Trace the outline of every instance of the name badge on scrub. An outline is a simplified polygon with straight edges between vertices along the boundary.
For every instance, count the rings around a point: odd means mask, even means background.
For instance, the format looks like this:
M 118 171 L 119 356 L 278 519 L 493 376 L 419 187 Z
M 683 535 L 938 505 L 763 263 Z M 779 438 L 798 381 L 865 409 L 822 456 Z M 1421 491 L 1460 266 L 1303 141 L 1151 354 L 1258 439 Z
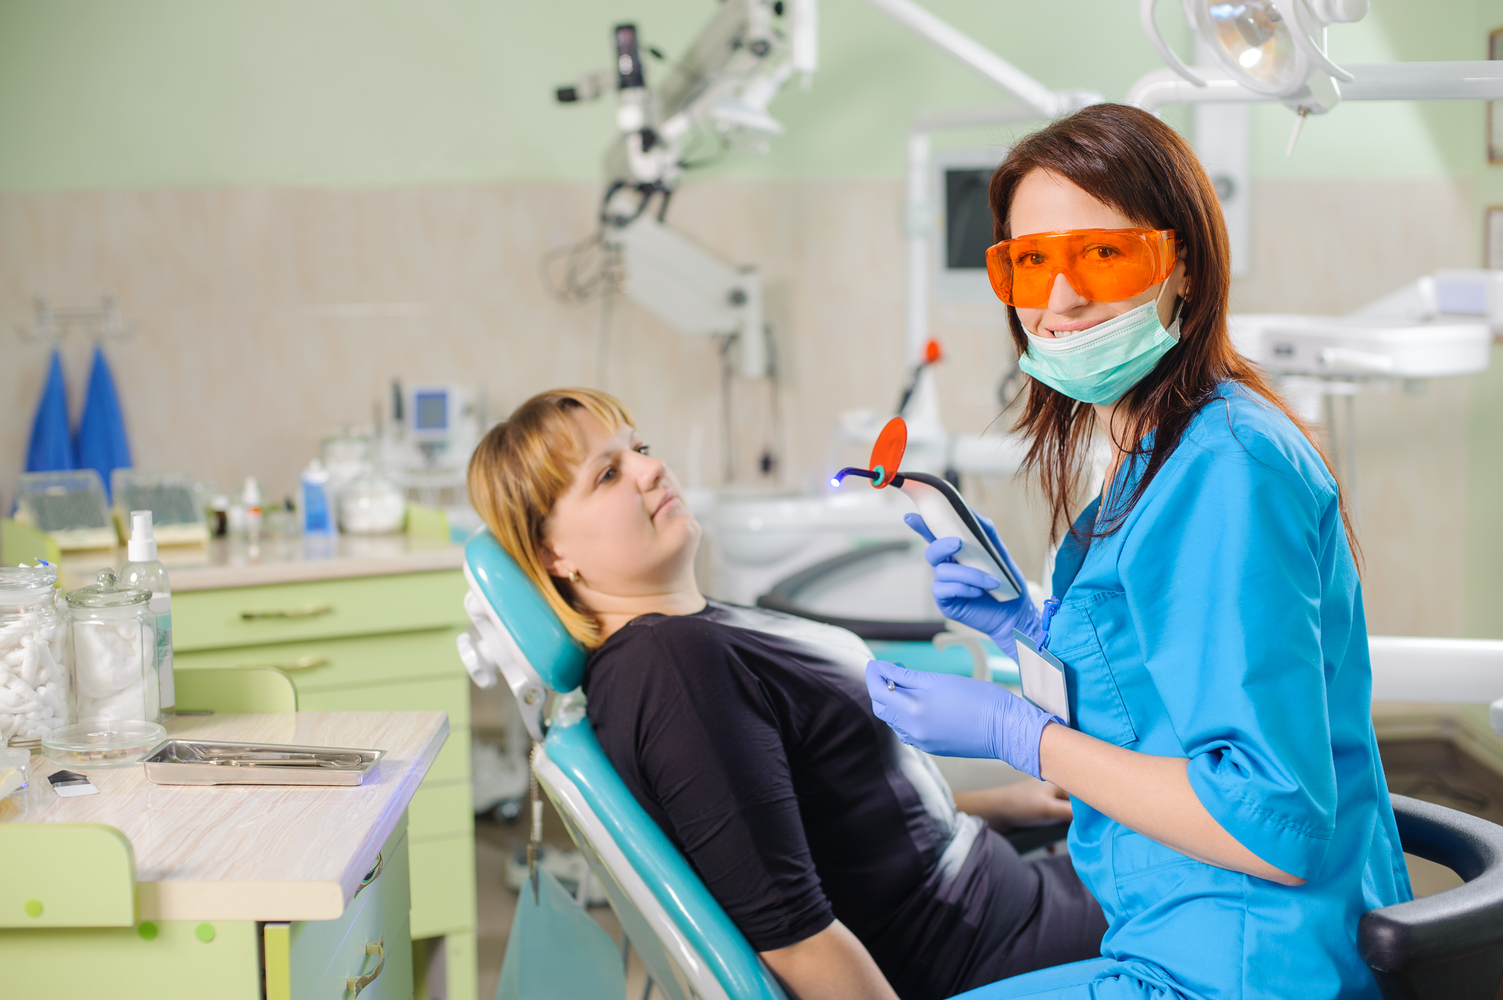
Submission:
M 1014 629 L 1023 696 L 1041 710 L 1059 718 L 1067 725 L 1071 724 L 1064 664 L 1046 649 L 1040 649 L 1033 639 Z

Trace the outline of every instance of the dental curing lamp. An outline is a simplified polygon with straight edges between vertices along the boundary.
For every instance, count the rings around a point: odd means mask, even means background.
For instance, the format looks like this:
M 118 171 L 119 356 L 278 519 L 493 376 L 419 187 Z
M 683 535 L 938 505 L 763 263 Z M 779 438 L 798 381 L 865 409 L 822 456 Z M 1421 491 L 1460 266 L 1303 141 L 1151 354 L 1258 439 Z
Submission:
M 901 417 L 895 417 L 884 427 L 874 446 L 867 469 L 856 467 L 843 468 L 832 477 L 831 484 L 838 487 L 848 475 L 870 479 L 873 488 L 896 487 L 911 501 L 935 538 L 958 537 L 963 544 L 953 558 L 957 563 L 980 570 L 1002 582 L 989 592 L 1001 602 L 1013 600 L 1023 593 L 1022 584 L 1008 568 L 1005 561 L 957 490 L 944 479 L 923 472 L 898 472 L 908 442 L 906 424 Z

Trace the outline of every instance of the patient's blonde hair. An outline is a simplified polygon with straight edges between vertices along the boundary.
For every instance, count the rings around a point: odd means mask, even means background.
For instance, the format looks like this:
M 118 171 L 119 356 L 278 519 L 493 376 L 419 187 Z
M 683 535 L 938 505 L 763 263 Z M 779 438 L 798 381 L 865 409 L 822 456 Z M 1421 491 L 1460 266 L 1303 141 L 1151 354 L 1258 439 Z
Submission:
M 498 541 L 537 587 L 572 636 L 591 651 L 601 643 L 599 622 L 575 595 L 567 580 L 551 576 L 543 565 L 544 529 L 547 517 L 573 480 L 574 467 L 585 458 L 585 443 L 570 413 L 579 409 L 598 419 L 611 433 L 634 422 L 621 402 L 606 393 L 580 387 L 543 392 L 526 401 L 505 421 L 490 429 L 476 448 L 469 463 L 467 482 L 470 501 Z

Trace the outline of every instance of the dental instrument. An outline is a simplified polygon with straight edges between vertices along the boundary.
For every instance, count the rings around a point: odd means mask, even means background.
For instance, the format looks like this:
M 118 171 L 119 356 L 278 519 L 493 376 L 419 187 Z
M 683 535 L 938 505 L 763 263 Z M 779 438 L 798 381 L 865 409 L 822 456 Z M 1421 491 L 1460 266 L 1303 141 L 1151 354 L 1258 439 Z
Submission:
M 902 417 L 894 417 L 884 428 L 873 448 L 868 469 L 845 467 L 832 477 L 831 484 L 837 488 L 848 475 L 870 479 L 874 488 L 896 487 L 907 496 L 935 537 L 958 537 L 962 546 L 953 557 L 956 562 L 992 575 L 1000 584 L 989 592 L 1003 603 L 1018 598 L 1023 589 L 975 516 L 953 485 L 941 478 L 922 472 L 900 472 L 899 468 L 906 449 L 907 427 Z

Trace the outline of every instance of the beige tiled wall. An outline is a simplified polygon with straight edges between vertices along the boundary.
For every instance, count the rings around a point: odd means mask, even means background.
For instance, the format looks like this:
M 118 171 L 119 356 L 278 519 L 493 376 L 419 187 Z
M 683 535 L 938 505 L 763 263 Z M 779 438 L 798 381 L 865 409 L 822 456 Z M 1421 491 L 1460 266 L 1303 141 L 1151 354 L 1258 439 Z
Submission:
M 392 377 L 480 385 L 496 418 L 536 390 L 567 383 L 603 384 L 624 398 L 658 451 L 683 472 L 696 465 L 706 486 L 720 483 L 720 365 L 714 344 L 675 333 L 627 301 L 611 309 L 607 371 L 598 373 L 600 306 L 562 304 L 549 295 L 539 271 L 543 254 L 589 234 L 596 192 L 592 184 L 350 189 L 190 189 L 0 194 L 0 501 L 9 507 L 45 365 L 45 350 L 21 343 L 12 328 L 29 323 L 32 295 L 44 294 L 56 305 L 86 304 L 111 291 L 138 331 L 132 340 L 108 345 L 139 467 L 183 469 L 228 484 L 254 471 L 275 498 L 290 492 L 321 437 L 344 423 L 366 423 Z M 893 406 L 900 390 L 903 299 L 900 181 L 814 181 L 710 181 L 687 185 L 675 198 L 669 222 L 729 260 L 761 266 L 781 362 L 781 434 L 774 439 L 767 387 L 751 382 L 733 385 L 738 480 L 797 488 L 827 473 L 829 428 L 842 408 Z M 1234 290 L 1234 305 L 1248 311 L 1345 311 L 1438 266 L 1471 264 L 1476 238 L 1465 185 L 1442 181 L 1265 181 L 1255 184 L 1254 269 Z M 1439 380 L 1421 395 L 1363 396 L 1358 402 L 1360 496 L 1370 621 L 1377 632 L 1459 634 L 1467 383 Z M 978 431 L 995 417 L 996 384 L 1012 356 L 996 311 L 936 311 L 933 324 L 950 357 L 937 376 L 952 429 Z M 974 495 L 1000 517 L 1025 566 L 1036 566 L 1044 548 L 1035 513 L 1018 483 L 975 483 Z M 81 402 L 90 345 L 74 341 L 64 351 L 75 417 Z M 769 441 L 783 457 L 775 482 L 758 476 L 754 460 Z M 696 463 L 687 453 L 697 424 L 703 444 Z

